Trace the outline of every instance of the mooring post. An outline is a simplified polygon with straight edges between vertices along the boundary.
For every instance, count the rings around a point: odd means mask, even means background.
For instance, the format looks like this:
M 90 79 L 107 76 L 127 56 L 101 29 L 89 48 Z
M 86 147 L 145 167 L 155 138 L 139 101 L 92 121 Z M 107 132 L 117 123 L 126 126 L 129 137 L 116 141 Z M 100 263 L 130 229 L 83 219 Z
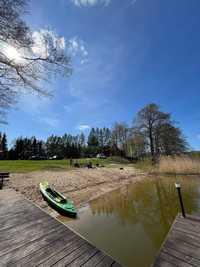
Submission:
M 184 206 L 181 193 L 181 184 L 177 182 L 176 184 L 175 182 L 175 186 L 178 192 L 178 195 L 181 208 L 183 218 L 184 217 L 185 218 L 186 217 L 185 212 Z

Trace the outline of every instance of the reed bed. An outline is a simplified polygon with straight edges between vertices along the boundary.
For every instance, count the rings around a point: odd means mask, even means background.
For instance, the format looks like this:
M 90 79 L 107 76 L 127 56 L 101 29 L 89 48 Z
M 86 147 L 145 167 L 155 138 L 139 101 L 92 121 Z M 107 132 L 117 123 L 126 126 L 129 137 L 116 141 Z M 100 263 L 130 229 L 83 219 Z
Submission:
M 155 172 L 171 174 L 200 174 L 200 159 L 198 158 L 191 157 L 187 156 L 164 156 L 166 157 L 161 157 L 158 165 L 156 169 L 155 168 Z

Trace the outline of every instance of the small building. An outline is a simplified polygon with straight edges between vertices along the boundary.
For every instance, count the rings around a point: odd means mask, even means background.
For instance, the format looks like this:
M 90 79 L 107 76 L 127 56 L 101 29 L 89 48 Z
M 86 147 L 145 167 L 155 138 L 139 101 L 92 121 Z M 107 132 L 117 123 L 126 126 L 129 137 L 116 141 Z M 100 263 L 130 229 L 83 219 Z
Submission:
M 100 158 L 103 159 L 107 157 L 102 153 L 98 153 L 100 154 L 97 154 L 96 158 Z

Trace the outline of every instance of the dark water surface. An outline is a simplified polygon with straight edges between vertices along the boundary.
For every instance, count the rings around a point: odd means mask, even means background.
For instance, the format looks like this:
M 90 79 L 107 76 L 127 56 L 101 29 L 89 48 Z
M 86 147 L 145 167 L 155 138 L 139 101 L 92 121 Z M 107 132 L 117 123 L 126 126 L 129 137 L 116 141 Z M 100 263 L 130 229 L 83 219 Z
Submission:
M 185 207 L 187 213 L 200 212 L 200 177 L 187 177 L 183 178 L 179 177 L 151 177 L 139 182 L 128 185 L 105 195 L 89 203 L 89 206 L 82 209 L 79 214 L 79 218 L 70 222 L 61 217 L 59 218 L 99 248 L 110 254 L 123 265 L 129 267 L 149 267 L 153 261 L 179 209 L 179 205 L 176 190 L 173 183 L 178 179 L 182 185 L 182 190 Z

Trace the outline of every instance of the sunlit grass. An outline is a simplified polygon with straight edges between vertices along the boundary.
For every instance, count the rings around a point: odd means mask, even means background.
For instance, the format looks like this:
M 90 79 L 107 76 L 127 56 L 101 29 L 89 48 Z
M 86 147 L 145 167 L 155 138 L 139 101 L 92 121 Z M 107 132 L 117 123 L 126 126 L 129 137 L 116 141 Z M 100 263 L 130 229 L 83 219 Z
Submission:
M 62 160 L 1 160 L 0 163 L 0 171 L 19 172 L 39 171 L 40 170 L 67 170 L 72 168 L 70 165 L 70 161 L 69 159 L 66 159 Z M 93 158 L 73 159 L 74 164 L 76 162 L 80 164 L 82 164 L 92 162 L 93 165 L 100 164 L 98 165 L 108 166 L 108 167 L 113 165 L 111 164 L 115 164 L 120 167 L 121 166 L 125 164 L 129 164 L 129 161 L 122 159 L 118 157 L 108 157 L 110 158 L 103 159 Z

